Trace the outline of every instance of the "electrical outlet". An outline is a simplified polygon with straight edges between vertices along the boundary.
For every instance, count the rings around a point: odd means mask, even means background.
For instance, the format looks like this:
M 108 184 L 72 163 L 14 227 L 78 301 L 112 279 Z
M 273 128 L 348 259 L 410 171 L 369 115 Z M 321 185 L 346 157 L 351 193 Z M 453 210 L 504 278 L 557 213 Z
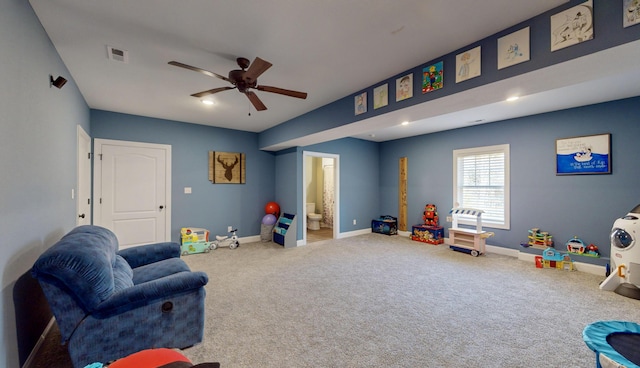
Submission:
M 452 217 L 451 216 L 447 216 L 446 219 L 447 222 L 452 222 Z
M 357 223 L 356 219 L 353 219 L 353 225 L 356 225 Z
M 226 231 L 231 232 L 232 230 L 232 226 L 228 226 L 228 230 Z

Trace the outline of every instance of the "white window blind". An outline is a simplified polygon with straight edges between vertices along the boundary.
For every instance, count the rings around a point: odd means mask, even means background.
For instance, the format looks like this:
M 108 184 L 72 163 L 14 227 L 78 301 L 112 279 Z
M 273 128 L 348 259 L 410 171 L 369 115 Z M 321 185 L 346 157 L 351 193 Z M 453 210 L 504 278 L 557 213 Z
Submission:
M 454 196 L 454 206 L 466 208 L 480 209 L 484 211 L 482 218 L 483 226 L 508 229 L 509 225 L 509 145 L 499 145 L 458 150 L 454 150 L 454 186 L 453 190 Z

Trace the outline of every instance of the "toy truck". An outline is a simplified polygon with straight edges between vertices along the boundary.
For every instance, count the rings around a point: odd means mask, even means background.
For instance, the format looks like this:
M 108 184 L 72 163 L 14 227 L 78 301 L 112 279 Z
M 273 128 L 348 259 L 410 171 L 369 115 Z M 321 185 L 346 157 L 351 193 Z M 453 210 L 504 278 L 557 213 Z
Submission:
M 186 227 L 181 229 L 181 254 L 184 255 L 200 253 L 208 253 L 212 248 L 213 242 L 209 242 L 209 230 L 201 228 Z

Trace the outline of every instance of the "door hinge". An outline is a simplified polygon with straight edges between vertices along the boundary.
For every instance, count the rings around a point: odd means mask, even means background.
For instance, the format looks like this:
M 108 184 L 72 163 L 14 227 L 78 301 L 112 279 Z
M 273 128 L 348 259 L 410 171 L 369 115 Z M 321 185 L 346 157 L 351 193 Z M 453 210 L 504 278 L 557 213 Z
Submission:
M 102 204 L 102 198 L 99 199 L 99 204 Z
M 89 151 L 88 156 L 88 157 L 86 158 L 91 159 L 91 154 Z
M 102 160 L 103 158 L 103 154 L 99 154 L 99 159 Z
M 91 203 L 91 199 L 89 197 L 88 199 L 88 205 L 92 204 Z

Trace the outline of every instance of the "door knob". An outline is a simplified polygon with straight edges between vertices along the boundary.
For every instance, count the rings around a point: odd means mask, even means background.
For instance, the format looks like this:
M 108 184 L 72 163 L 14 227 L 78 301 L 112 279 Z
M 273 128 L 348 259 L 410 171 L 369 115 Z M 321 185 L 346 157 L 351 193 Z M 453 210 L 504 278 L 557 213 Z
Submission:
M 164 209 L 164 207 L 165 206 L 161 205 L 159 207 L 160 210 Z
M 84 213 L 78 216 L 79 218 L 83 218 L 84 219 L 85 218 L 85 214 Z

